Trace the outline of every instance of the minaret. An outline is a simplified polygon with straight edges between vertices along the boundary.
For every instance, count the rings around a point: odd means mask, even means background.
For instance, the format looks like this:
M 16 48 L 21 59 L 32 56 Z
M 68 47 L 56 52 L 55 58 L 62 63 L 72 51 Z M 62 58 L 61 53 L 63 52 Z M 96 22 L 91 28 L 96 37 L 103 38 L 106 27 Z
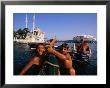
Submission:
M 35 13 L 33 16 L 33 33 L 34 35 L 35 23 Z
M 27 15 L 26 13 L 26 18 L 25 22 L 26 22 L 25 28 L 29 28 L 27 26 L 28 22 Z

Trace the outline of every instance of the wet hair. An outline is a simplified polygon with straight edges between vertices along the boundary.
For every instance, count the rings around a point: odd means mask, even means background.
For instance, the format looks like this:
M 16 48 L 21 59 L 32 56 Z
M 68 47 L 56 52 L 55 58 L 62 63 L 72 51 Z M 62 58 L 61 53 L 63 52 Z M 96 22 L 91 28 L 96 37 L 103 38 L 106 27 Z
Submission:
M 88 43 L 88 41 L 83 41 L 83 43 Z
M 39 46 L 41 45 L 44 46 L 46 45 L 43 43 L 38 43 L 36 46 L 36 50 L 38 47 Z
M 51 40 L 47 40 L 50 42 L 51 42 L 55 39 L 49 39 Z M 55 43 L 57 42 L 56 40 Z
M 69 48 L 69 47 L 67 43 L 63 43 L 60 47 L 60 51 L 61 50 L 64 48 L 70 49 Z
M 81 39 L 80 42 L 83 43 L 83 39 Z
M 54 39 L 50 39 L 49 42 L 52 42 L 53 40 Z

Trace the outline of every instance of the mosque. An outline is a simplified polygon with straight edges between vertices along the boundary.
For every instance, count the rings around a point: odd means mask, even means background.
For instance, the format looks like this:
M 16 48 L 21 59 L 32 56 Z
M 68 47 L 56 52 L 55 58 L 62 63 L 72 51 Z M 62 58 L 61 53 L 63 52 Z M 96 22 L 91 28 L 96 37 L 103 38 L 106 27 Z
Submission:
M 25 39 L 17 39 L 13 41 L 16 41 L 22 43 L 44 43 L 44 34 L 45 36 L 44 31 L 43 33 L 39 27 L 35 27 L 35 15 L 34 13 L 32 22 L 33 26 L 32 30 L 29 34 L 28 32 L 27 35 Z M 25 24 L 27 25 L 25 25 L 27 29 L 28 28 L 28 24 L 27 13 L 26 15 L 25 21 L 26 19 L 25 23 L 26 22 Z

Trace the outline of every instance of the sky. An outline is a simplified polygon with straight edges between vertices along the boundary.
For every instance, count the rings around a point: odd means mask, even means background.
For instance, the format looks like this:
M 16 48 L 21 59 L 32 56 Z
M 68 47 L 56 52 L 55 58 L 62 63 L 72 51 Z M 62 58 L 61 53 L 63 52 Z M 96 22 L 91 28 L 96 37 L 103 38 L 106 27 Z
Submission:
M 45 38 L 49 38 L 47 39 L 54 38 L 56 36 L 57 39 L 60 40 L 72 40 L 74 36 L 79 35 L 90 35 L 88 34 L 95 36 L 93 37 L 97 38 L 97 14 L 95 13 L 35 13 L 35 26 L 40 28 L 45 34 Z M 14 13 L 13 16 L 13 23 L 14 31 L 18 30 L 20 28 L 24 29 L 26 24 L 25 21 L 26 17 L 26 13 Z M 28 23 L 28 27 L 31 32 L 32 29 L 32 21 L 34 13 L 27 13 Z

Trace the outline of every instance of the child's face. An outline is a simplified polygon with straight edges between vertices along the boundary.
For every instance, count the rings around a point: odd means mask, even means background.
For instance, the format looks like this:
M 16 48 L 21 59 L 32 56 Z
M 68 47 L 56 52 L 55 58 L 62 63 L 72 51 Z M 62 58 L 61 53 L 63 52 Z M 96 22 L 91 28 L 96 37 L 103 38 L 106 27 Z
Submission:
M 64 54 L 67 54 L 68 53 L 68 49 L 63 47 L 61 51 L 63 55 Z
M 45 47 L 43 45 L 39 45 L 37 48 L 37 52 L 40 54 L 38 55 L 42 55 L 45 51 Z

